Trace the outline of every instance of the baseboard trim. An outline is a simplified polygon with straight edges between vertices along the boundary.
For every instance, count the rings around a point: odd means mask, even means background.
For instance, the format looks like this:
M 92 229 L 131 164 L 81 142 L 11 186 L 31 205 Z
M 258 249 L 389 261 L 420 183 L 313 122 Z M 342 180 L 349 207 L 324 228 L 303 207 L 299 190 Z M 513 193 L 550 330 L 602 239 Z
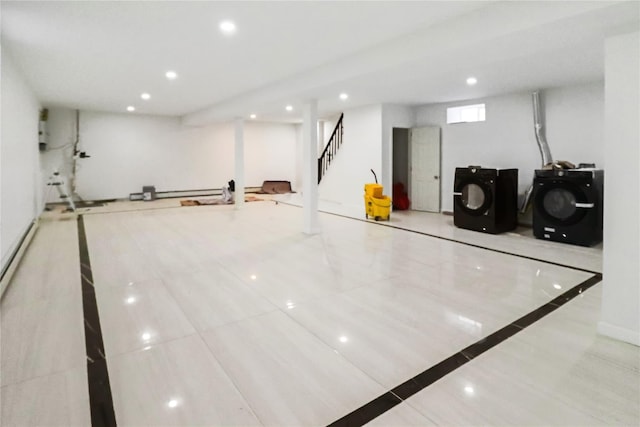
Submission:
M 160 191 L 156 191 L 155 195 L 156 199 L 178 198 L 187 197 L 201 197 L 222 195 L 222 188 L 218 188 L 214 189 L 206 189 L 184 190 Z M 245 188 L 244 194 L 257 194 L 262 188 L 262 186 L 246 187 Z M 129 198 L 123 200 L 135 201 L 139 201 L 143 200 L 143 193 L 130 193 Z
M 597 329 L 598 333 L 621 341 L 629 343 L 640 347 L 640 332 L 618 326 L 602 321 L 598 323 Z
M 0 300 L 9 284 L 9 283 L 19 264 L 21 259 L 33 238 L 38 227 L 39 223 L 38 219 L 35 219 L 24 233 L 20 242 L 14 250 L 6 265 L 2 268 L 2 272 L 0 276 Z
M 520 227 L 529 228 L 533 228 L 532 223 L 529 221 L 521 221 L 519 218 L 517 224 Z M 449 216 L 453 216 L 454 214 L 454 212 L 453 211 L 449 211 L 443 210 L 441 213 L 444 215 Z

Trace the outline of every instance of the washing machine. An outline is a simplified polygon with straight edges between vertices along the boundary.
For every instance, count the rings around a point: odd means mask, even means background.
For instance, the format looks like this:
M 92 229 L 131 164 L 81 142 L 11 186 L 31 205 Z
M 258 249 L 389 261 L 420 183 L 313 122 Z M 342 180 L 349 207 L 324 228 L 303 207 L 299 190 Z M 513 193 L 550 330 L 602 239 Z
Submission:
M 603 219 L 603 203 L 604 171 L 596 169 L 570 169 L 566 170 L 535 170 L 533 202 L 533 228 L 535 237 L 555 241 L 584 246 L 591 246 L 602 241 Z
M 454 183 L 454 225 L 461 228 L 495 234 L 515 229 L 517 225 L 518 210 L 517 205 L 518 169 L 492 169 L 475 166 L 470 166 L 465 168 L 456 168 Z

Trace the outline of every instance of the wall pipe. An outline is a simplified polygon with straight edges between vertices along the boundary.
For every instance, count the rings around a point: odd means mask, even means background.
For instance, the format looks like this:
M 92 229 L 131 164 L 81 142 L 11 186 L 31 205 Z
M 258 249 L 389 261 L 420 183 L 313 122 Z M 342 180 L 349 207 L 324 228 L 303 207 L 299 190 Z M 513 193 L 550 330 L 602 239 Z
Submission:
M 554 162 L 544 133 L 543 118 L 541 112 L 541 104 L 539 91 L 532 92 L 532 97 L 534 121 L 534 131 L 541 158 L 541 167 L 544 167 Z M 533 181 L 525 192 L 523 202 L 520 211 L 521 213 L 525 213 L 529 205 L 533 190 Z
M 542 162 L 542 167 L 543 167 L 553 162 L 552 156 L 547 142 L 544 133 L 543 121 L 541 112 L 539 91 L 534 91 L 532 95 L 534 120 L 534 127 L 536 139 L 540 151 Z

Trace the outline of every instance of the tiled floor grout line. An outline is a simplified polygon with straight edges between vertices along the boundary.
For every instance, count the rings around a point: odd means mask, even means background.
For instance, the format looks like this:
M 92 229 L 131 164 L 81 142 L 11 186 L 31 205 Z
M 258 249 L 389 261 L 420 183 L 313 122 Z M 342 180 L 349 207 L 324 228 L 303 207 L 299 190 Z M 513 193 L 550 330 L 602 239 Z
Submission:
M 277 308 L 287 317 L 314 337 L 331 350 L 338 354 L 344 361 L 350 365 L 356 370 L 360 372 L 368 378 L 385 389 L 385 384 L 382 384 L 373 377 L 359 367 L 353 362 L 339 351 L 333 347 L 320 336 L 316 333 L 312 331 L 296 319 L 281 308 Z
M 602 280 L 602 274 L 595 274 L 554 299 L 557 303 L 548 302 L 495 332 L 447 358 L 394 388 L 375 399 L 330 424 L 329 427 L 347 427 L 362 426 L 371 421 L 412 396 L 494 347 L 536 322 L 598 283 Z M 388 395 L 399 397 L 399 401 L 388 401 Z
M 237 392 L 238 394 L 250 409 L 255 418 L 259 421 L 261 425 L 266 426 L 266 424 L 260 418 L 258 412 L 254 409 L 249 400 L 242 392 L 234 379 L 227 371 L 224 366 L 221 362 L 216 356 L 214 352 L 201 334 L 207 331 L 202 332 L 198 331 L 197 333 L 200 338 L 203 342 L 207 350 L 212 356 L 216 361 Z
M 30 381 L 45 378 L 51 376 L 60 375 L 74 370 L 85 366 L 84 362 L 76 366 L 73 366 L 58 370 L 56 370 L 46 373 L 33 376 L 13 382 L 1 385 L 0 388 L 4 388 L 21 384 L 26 383 Z
M 291 320 L 333 351 L 337 352 L 343 360 L 357 370 L 383 388 L 385 387 L 367 373 L 358 367 L 345 356 L 335 349 L 327 342 L 320 337 L 320 336 L 309 329 L 292 316 L 282 308 L 273 303 L 266 297 L 258 291 L 253 290 L 243 279 L 234 272 L 230 271 L 223 266 L 221 267 L 238 279 L 250 289 L 258 295 L 263 298 L 274 306 L 274 310 L 267 312 L 268 313 L 272 313 L 276 311 L 282 312 L 285 316 Z M 266 314 L 267 313 L 261 313 L 250 317 L 253 318 Z M 354 288 L 355 289 L 359 289 L 367 286 L 363 284 L 364 285 Z M 303 302 L 308 302 L 309 300 Z

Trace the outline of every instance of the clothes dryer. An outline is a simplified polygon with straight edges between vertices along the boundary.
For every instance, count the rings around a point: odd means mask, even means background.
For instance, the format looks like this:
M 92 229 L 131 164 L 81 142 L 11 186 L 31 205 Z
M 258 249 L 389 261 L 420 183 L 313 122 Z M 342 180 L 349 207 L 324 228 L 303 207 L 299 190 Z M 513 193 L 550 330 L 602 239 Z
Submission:
M 454 223 L 457 227 L 494 234 L 512 230 L 517 227 L 517 203 L 518 169 L 489 169 L 476 166 L 470 166 L 466 168 L 456 168 L 454 183 Z
M 538 238 L 585 246 L 591 246 L 602 241 L 603 223 L 603 203 L 604 171 L 596 169 L 570 169 L 566 170 L 535 170 L 533 205 L 533 223 L 534 235 Z

